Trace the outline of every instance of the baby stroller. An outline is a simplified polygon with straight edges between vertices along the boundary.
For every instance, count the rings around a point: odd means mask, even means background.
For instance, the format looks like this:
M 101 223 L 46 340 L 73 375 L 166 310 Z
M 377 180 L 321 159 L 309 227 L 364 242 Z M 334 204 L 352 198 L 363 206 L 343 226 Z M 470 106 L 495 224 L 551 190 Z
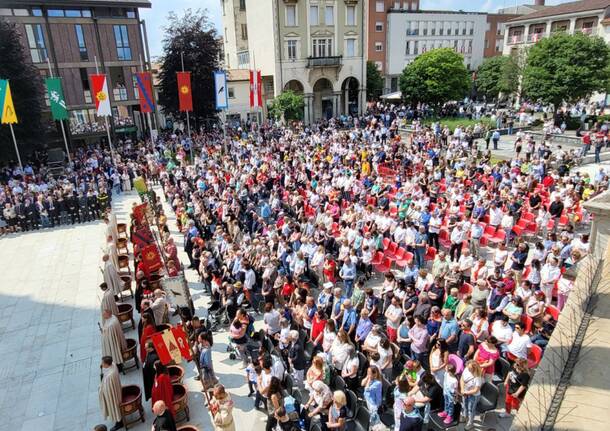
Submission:
M 260 350 L 262 344 L 257 333 L 255 333 L 254 326 L 254 319 L 252 315 L 248 312 L 249 322 L 246 332 L 247 343 L 245 344 L 247 356 L 252 360 L 252 363 L 256 363 L 258 360 Z M 229 354 L 229 358 L 233 360 L 237 359 L 239 355 L 239 352 L 233 340 L 229 336 L 229 342 L 226 350 Z

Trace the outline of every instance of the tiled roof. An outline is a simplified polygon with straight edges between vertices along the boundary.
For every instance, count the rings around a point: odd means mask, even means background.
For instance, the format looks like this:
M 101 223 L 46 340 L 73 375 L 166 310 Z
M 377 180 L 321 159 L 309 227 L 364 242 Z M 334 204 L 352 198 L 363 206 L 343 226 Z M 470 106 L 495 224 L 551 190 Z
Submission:
M 582 0 L 578 1 L 570 2 L 554 6 L 549 6 L 537 11 L 518 18 L 511 19 L 510 21 L 517 21 L 534 19 L 552 16 L 570 14 L 595 10 L 604 9 L 610 6 L 610 0 Z

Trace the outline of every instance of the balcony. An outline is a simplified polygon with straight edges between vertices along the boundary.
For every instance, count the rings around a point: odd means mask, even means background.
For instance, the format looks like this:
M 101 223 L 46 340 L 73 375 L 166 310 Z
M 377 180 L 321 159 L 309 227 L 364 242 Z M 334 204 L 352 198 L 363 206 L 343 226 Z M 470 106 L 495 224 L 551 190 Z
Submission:
M 524 36 L 521 34 L 517 35 L 509 35 L 508 40 L 508 45 L 510 45 L 519 44 L 524 42 Z
M 534 33 L 528 35 L 527 40 L 528 43 L 536 43 L 543 38 L 547 36 L 543 33 Z
M 308 57 L 307 68 L 330 67 L 338 67 L 342 65 L 342 56 L 328 56 L 326 57 Z
M 357 5 L 359 1 L 360 0 L 344 0 L 345 4 L 348 5 Z

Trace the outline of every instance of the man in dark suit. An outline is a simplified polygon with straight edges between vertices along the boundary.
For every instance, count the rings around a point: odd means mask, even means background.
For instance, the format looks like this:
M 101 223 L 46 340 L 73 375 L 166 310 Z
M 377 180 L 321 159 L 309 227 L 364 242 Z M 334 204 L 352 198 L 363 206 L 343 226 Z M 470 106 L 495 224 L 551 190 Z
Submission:
M 153 431 L 177 431 L 176 428 L 175 422 L 169 410 L 167 410 L 166 406 L 164 401 L 157 401 L 153 406 L 153 411 L 156 416 L 153 423 Z
M 143 370 L 143 382 L 144 386 L 145 398 L 148 401 L 151 397 L 152 392 L 152 388 L 154 384 L 155 378 L 155 370 L 154 366 L 155 362 L 160 360 L 152 342 L 153 341 L 148 340 L 145 345 L 146 347 L 146 357 L 142 366 Z

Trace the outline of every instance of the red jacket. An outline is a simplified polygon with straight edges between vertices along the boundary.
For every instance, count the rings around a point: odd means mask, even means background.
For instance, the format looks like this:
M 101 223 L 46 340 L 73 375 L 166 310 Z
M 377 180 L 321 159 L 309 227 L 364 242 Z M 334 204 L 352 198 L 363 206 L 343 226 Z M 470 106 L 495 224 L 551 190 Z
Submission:
M 151 405 L 154 405 L 155 401 L 163 400 L 173 416 L 175 415 L 173 404 L 173 390 L 170 378 L 168 374 L 162 374 L 157 376 L 156 376 L 154 384 L 152 390 L 152 400 Z

